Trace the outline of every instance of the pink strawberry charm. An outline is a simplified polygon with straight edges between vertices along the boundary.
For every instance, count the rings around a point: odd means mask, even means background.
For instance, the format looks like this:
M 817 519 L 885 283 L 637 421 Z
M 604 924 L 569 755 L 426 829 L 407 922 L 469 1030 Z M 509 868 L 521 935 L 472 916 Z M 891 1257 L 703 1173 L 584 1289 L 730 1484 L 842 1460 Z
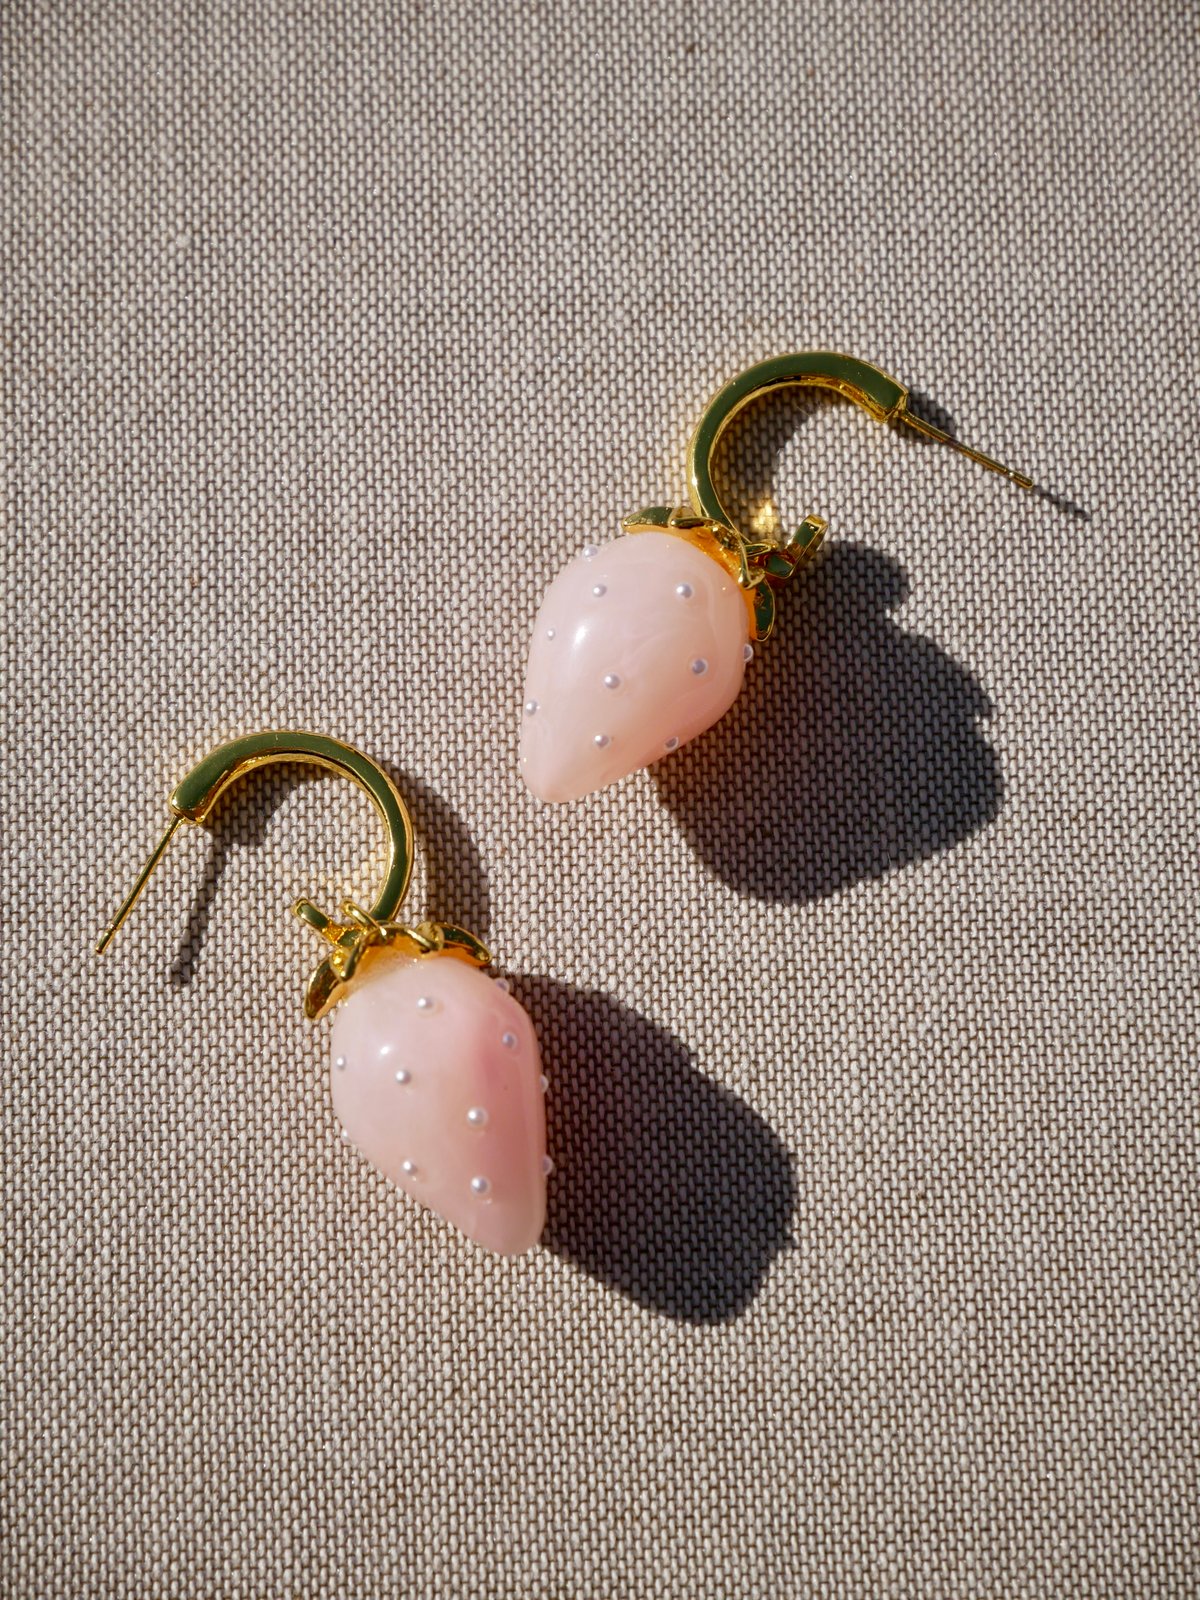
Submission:
M 332 1033 L 332 1093 L 334 1109 L 350 1142 L 385 1176 L 478 1243 L 502 1255 L 520 1254 L 535 1245 L 544 1225 L 546 1184 L 545 1117 L 539 1048 L 529 1016 L 511 994 L 477 968 L 445 955 L 410 958 L 385 948 L 372 954 L 351 991 L 335 1010 Z
M 547 801 L 571 801 L 656 761 L 706 730 L 729 708 L 742 686 L 751 620 L 739 585 L 725 566 L 672 532 L 655 530 L 621 538 L 602 547 L 588 546 L 554 581 L 538 613 L 528 659 L 521 744 L 522 772 L 533 794 Z
M 536 617 L 526 676 L 520 759 L 526 784 L 545 801 L 572 801 L 665 757 L 711 727 L 733 704 L 754 651 L 750 641 L 768 638 L 774 623 L 774 586 L 817 550 L 825 523 L 809 517 L 789 544 L 781 547 L 749 542 L 728 524 L 687 508 L 651 507 L 624 519 L 625 536 L 603 547 L 587 546 L 553 583 Z
M 526 674 L 520 758 L 522 772 L 532 793 L 547 801 L 572 801 L 665 757 L 714 724 L 733 705 L 755 642 L 769 637 L 775 621 L 774 588 L 817 555 L 826 526 L 824 519 L 809 515 L 790 539 L 777 543 L 744 537 L 723 507 L 711 478 L 711 458 L 725 427 L 750 399 L 782 383 L 826 381 L 848 393 L 844 358 L 803 354 L 761 364 L 726 385 L 703 414 L 689 447 L 688 474 L 691 506 L 652 506 L 623 519 L 625 537 L 600 548 L 589 544 L 553 583 L 536 617 Z M 817 378 L 831 361 L 832 379 Z

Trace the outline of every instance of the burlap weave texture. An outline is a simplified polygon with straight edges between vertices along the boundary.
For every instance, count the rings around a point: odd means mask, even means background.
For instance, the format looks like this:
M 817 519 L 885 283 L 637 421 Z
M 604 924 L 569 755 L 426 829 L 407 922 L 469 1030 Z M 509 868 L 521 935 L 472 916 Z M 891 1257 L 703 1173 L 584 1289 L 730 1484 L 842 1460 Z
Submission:
M 411 3 L 12 4 L 3 13 L 5 1039 L 0 1589 L 10 1596 L 847 1597 L 1187 1596 L 1200 1590 L 1197 1200 L 1198 857 L 1197 14 L 1178 0 L 985 4 Z M 234 791 L 211 833 L 187 830 L 106 960 L 90 945 L 164 822 L 166 793 L 220 739 L 274 725 L 344 737 L 387 764 L 414 807 L 422 859 L 410 908 L 464 921 L 490 942 L 543 1038 L 556 1171 L 545 1247 L 515 1264 L 488 1259 L 387 1188 L 342 1145 L 327 1102 L 327 1029 L 303 1021 L 299 993 L 316 952 L 288 903 L 370 892 L 381 843 L 367 804 L 346 784 L 279 771 Z M 757 358 L 806 346 L 851 350 L 911 383 L 927 413 L 1037 478 L 1036 497 L 833 401 L 776 399 L 739 423 L 725 465 L 741 505 L 831 518 L 829 557 L 781 598 L 781 625 L 721 727 L 658 769 L 571 808 L 537 807 L 515 771 L 525 639 L 543 586 L 572 551 L 639 505 L 681 499 L 687 431 L 715 388 Z

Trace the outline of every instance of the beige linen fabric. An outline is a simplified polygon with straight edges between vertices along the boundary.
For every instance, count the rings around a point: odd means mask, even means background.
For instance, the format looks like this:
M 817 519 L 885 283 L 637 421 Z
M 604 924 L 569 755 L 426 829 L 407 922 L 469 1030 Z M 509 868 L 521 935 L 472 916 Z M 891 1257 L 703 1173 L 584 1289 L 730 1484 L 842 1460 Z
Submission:
M 3 1593 L 14 1596 L 846 1597 L 1187 1596 L 1199 1588 L 1197 1237 L 1197 276 L 1198 22 L 1192 5 L 1043 0 L 962 7 L 622 0 L 615 4 L 8 5 L 4 19 L 5 420 Z M 211 831 L 186 830 L 108 959 L 90 945 L 155 838 L 173 782 L 220 739 L 277 724 L 338 734 L 386 763 L 415 808 L 422 860 L 410 910 L 464 920 L 490 941 L 544 1041 L 555 1174 L 545 1247 L 513 1264 L 488 1258 L 389 1189 L 342 1144 L 327 1101 L 327 1030 L 299 1012 L 315 946 L 287 905 L 373 889 L 381 842 L 367 803 L 347 785 L 280 769 L 234 791 Z M 514 753 L 526 636 L 543 587 L 569 554 L 640 504 L 681 499 L 687 431 L 721 382 L 766 354 L 824 345 L 871 358 L 913 385 L 929 414 L 1037 477 L 1036 497 L 834 401 L 773 401 L 744 419 L 725 466 L 742 502 L 831 517 L 829 559 L 782 597 L 782 623 L 724 724 L 665 766 L 569 809 L 539 809 L 518 780 Z

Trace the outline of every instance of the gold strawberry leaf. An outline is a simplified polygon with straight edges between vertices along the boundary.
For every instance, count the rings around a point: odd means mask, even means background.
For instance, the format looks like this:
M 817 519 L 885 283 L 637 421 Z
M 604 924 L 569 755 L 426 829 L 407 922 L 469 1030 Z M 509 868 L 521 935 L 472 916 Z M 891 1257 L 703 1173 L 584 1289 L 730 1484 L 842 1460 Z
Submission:
M 673 508 L 664 506 L 650 506 L 623 517 L 621 521 L 621 529 L 627 533 L 633 533 L 663 529 L 669 526 Z
M 440 924 L 443 937 L 443 953 L 449 956 L 455 956 L 477 967 L 487 967 L 491 961 L 491 953 L 485 945 L 467 930 L 456 925 Z
M 769 638 L 774 629 L 776 610 L 774 592 L 768 583 L 762 582 L 754 589 L 754 625 L 755 639 L 760 642 Z
M 747 593 L 747 603 L 753 610 L 753 634 L 756 640 L 766 640 L 773 630 L 777 613 L 773 587 L 790 579 L 794 571 L 814 558 L 822 542 L 826 526 L 825 520 L 815 515 L 807 516 L 786 545 L 745 538 L 736 528 L 700 514 L 691 505 L 672 507 L 648 506 L 621 519 L 623 532 L 665 531 L 681 535 L 716 557 Z
M 412 926 L 396 922 L 380 922 L 349 900 L 342 905 L 342 923 L 335 922 L 306 900 L 294 907 L 298 915 L 334 947 L 314 972 L 306 990 L 305 1013 L 311 1019 L 319 1016 L 333 1003 L 339 991 L 353 978 L 365 954 L 372 948 L 387 947 L 417 959 L 446 955 L 483 968 L 491 962 L 490 952 L 471 932 L 457 925 L 428 921 Z

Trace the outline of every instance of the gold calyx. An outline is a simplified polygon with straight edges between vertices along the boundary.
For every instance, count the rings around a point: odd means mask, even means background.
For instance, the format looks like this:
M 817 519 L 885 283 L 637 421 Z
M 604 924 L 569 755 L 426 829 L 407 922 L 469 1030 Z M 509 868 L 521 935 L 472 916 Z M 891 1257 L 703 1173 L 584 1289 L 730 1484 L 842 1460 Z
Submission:
M 342 902 L 342 923 L 333 921 L 308 900 L 300 900 L 292 910 L 334 948 L 314 974 L 305 993 L 306 1016 L 318 1017 L 343 996 L 342 992 L 360 973 L 362 961 L 370 953 L 386 949 L 413 959 L 444 955 L 477 967 L 486 967 L 492 958 L 488 949 L 473 935 L 458 925 L 426 921 L 414 926 L 392 921 L 381 921 L 351 901 Z
M 719 563 L 739 585 L 748 615 L 750 637 L 758 641 L 768 638 L 773 630 L 775 618 L 774 586 L 790 577 L 797 568 L 816 558 L 826 527 L 824 519 L 809 515 L 786 545 L 747 538 L 732 524 L 697 514 L 692 506 L 645 508 L 622 519 L 622 532 L 630 534 L 658 531 L 683 539 Z

